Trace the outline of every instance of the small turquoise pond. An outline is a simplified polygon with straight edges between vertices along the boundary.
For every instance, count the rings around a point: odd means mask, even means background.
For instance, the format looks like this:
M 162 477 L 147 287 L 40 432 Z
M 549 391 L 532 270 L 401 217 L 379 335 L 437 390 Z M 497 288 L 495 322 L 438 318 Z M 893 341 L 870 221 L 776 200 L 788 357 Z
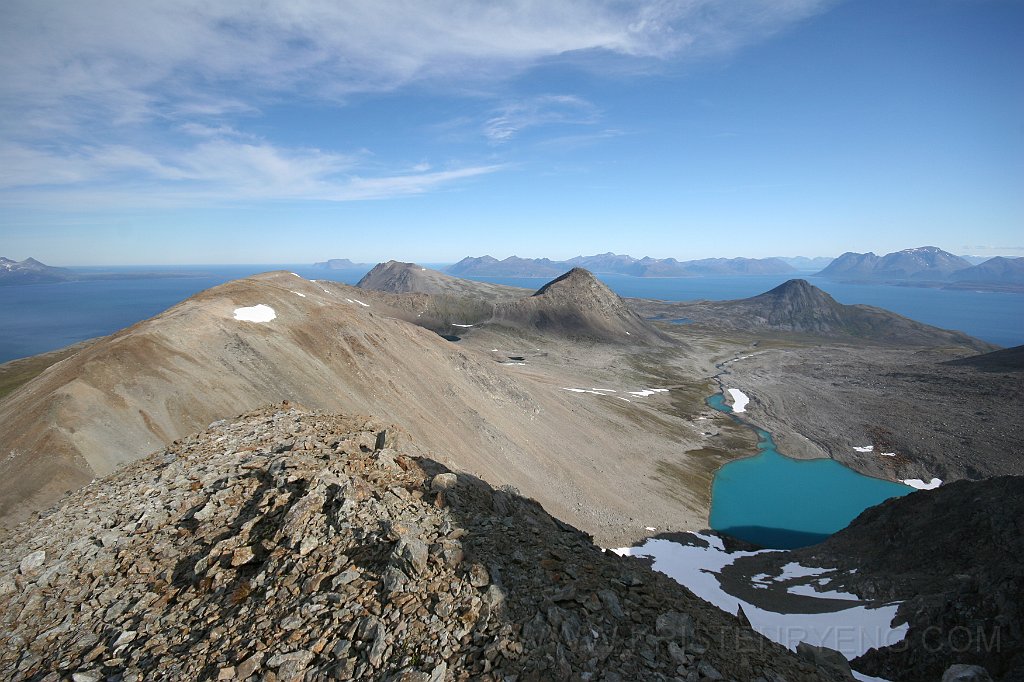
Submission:
M 758 438 L 758 455 L 728 463 L 718 471 L 713 481 L 710 523 L 712 529 L 765 547 L 787 549 L 815 544 L 848 525 L 860 512 L 887 499 L 913 492 L 910 487 L 860 474 L 831 459 L 795 460 L 779 454 L 770 433 L 756 428 Z M 707 400 L 708 405 L 720 411 L 732 413 L 720 393 Z

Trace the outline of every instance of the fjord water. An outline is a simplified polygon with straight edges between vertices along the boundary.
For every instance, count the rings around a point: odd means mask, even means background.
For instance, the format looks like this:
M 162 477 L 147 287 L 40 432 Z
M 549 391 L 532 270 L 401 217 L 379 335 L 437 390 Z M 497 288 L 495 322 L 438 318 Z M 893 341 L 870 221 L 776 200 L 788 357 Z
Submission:
M 272 270 L 289 270 L 311 279 L 329 279 L 354 285 L 367 269 L 331 270 L 304 265 L 256 264 L 246 265 L 141 266 L 92 268 L 74 268 L 84 274 L 129 277 L 124 279 L 98 279 L 52 284 L 0 286 L 0 362 L 62 348 L 69 344 L 110 333 L 157 314 L 197 292 L 237 278 Z M 879 306 L 923 322 L 949 329 L 956 329 L 998 345 L 1012 346 L 1024 343 L 1024 294 L 934 289 L 879 285 L 852 285 L 812 277 L 811 282 L 844 303 L 863 303 Z M 698 299 L 721 300 L 748 297 L 767 291 L 793 277 L 808 277 L 808 272 L 790 275 L 668 278 L 639 278 L 620 275 L 597 275 L 620 296 L 686 301 Z M 549 278 L 473 278 L 538 290 Z M 424 264 L 439 269 L 444 265 Z
M 814 544 L 845 527 L 862 511 L 887 499 L 914 492 L 907 486 L 862 475 L 831 459 L 797 460 L 786 457 L 778 452 L 770 434 L 762 429 L 755 429 L 758 436 L 757 455 L 728 463 L 718 471 L 713 481 L 710 523 L 712 529 L 764 547 L 788 549 Z M 707 400 L 710 406 L 721 411 L 731 412 L 720 393 Z

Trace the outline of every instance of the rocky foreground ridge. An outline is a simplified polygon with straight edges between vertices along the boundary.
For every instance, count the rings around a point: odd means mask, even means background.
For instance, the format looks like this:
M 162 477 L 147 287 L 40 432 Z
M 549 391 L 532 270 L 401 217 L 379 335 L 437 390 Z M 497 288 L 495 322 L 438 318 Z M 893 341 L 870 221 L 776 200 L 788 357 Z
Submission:
M 315 414 L 284 405 L 221 421 L 64 498 L 55 508 L 20 526 L 0 544 L 0 614 L 5 640 L 0 650 L 0 675 L 15 680 L 263 679 L 268 680 L 386 679 L 428 681 L 475 679 L 815 680 L 834 674 L 798 659 L 640 562 L 600 551 L 585 535 L 549 516 L 537 503 L 419 457 L 405 435 L 364 418 Z

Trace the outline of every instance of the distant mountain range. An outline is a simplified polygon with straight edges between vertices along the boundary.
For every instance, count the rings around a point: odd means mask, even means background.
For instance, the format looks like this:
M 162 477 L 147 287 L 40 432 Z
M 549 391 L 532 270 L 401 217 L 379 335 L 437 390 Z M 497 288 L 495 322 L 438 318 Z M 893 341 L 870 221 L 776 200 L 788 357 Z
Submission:
M 1024 288 L 1024 259 L 1018 258 L 994 257 L 977 264 L 933 246 L 927 246 L 890 253 L 880 257 L 872 253 L 844 253 L 819 272 L 817 276 L 851 281 L 892 283 L 909 282 L 924 284 L 939 284 L 964 288 L 975 287 L 1017 289 Z
M 445 269 L 450 274 L 461 276 L 524 277 L 552 277 L 560 275 L 577 266 L 600 274 L 618 274 L 642 277 L 675 277 L 721 275 L 762 275 L 789 274 L 795 272 L 796 268 L 780 258 L 751 259 L 747 258 L 716 258 L 682 261 L 672 258 L 657 259 L 648 257 L 639 259 L 610 252 L 591 256 L 579 256 L 563 261 L 555 261 L 545 258 L 532 259 L 513 256 L 500 260 L 488 255 L 477 257 L 468 257 Z

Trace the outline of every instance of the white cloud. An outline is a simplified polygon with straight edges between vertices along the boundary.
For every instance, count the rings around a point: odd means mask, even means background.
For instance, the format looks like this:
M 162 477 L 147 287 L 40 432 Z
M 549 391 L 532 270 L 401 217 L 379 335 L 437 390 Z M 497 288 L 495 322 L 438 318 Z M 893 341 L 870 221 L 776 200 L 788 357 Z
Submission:
M 159 198 L 215 196 L 226 199 L 248 197 L 365 198 L 417 193 L 501 168 L 491 162 L 438 170 L 436 160 L 425 161 L 409 174 L 407 160 L 371 173 L 360 167 L 361 155 L 328 150 L 296 148 L 247 132 L 246 121 L 260 121 L 266 110 L 296 103 L 337 106 L 362 93 L 388 92 L 413 84 L 431 91 L 489 93 L 491 87 L 544 60 L 584 54 L 605 62 L 691 59 L 731 52 L 819 11 L 828 0 L 745 0 L 727 3 L 710 0 L 623 2 L 616 0 L 515 0 L 499 3 L 446 0 L 424 3 L 413 0 L 304 0 L 256 5 L 246 0 L 154 2 L 7 0 L 0 11 L 0 97 L 0 186 L 8 203 L 42 195 L 45 188 L 90 188 L 107 197 L 163 181 Z M 491 142 L 509 141 L 525 129 L 556 124 L 596 124 L 599 112 L 592 104 L 571 95 L 550 95 L 505 103 L 493 109 L 482 131 Z
M 820 10 L 824 0 L 751 0 L 723 3 L 713 0 L 624 2 L 539 2 L 528 0 L 500 4 L 454 0 L 425 3 L 410 0 L 334 2 L 303 0 L 265 5 L 260 8 L 241 0 L 212 3 L 190 0 L 167 3 L 124 3 L 105 0 L 82 3 L 60 3 L 43 0 L 7 0 L 0 25 L 0 67 L 5 101 L 15 98 L 28 108 L 74 102 L 115 113 L 125 122 L 164 112 L 220 113 L 253 107 L 250 99 L 269 94 L 299 94 L 304 97 L 337 97 L 356 92 L 388 90 L 415 80 L 456 83 L 509 75 L 539 60 L 572 52 L 594 50 L 631 57 L 673 58 L 714 54 L 736 49 Z M 238 97 L 221 97 L 226 84 Z

